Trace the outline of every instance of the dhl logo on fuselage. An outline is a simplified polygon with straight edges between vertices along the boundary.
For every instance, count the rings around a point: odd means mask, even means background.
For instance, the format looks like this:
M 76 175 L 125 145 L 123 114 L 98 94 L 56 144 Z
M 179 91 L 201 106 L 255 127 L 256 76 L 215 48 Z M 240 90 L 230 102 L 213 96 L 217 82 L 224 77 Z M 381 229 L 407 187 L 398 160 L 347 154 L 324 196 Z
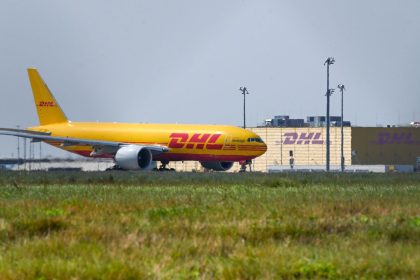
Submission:
M 170 139 L 168 147 L 171 148 L 180 149 L 184 148 L 191 149 L 204 149 L 204 148 L 212 150 L 221 150 L 223 146 L 222 144 L 216 144 L 216 141 L 220 138 L 221 134 L 209 134 L 205 133 L 203 134 L 199 133 L 195 133 L 191 136 L 187 133 L 173 133 L 170 135 Z
M 38 106 L 43 107 L 54 107 L 56 106 L 54 102 L 52 101 L 40 101 L 38 105 Z

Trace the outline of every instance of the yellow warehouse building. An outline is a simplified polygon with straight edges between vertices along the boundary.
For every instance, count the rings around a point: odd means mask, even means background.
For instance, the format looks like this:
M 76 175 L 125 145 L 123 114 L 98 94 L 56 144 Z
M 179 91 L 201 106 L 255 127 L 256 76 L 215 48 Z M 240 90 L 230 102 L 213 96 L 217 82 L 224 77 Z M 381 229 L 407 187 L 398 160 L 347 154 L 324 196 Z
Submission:
M 420 157 L 420 129 L 412 127 L 393 127 L 389 128 L 375 127 L 344 127 L 344 151 L 345 165 L 416 165 L 416 158 Z M 259 135 L 267 145 L 267 152 L 253 161 L 252 166 L 254 171 L 267 172 L 270 166 L 289 166 L 292 153 L 295 166 L 326 166 L 326 127 L 301 127 L 297 128 L 287 127 L 258 127 L 249 129 Z M 341 127 L 330 127 L 330 166 L 339 166 L 341 153 Z M 169 167 L 174 168 L 178 171 L 203 171 L 199 162 L 171 162 Z M 235 164 L 231 170 L 233 172 L 239 171 L 239 164 Z

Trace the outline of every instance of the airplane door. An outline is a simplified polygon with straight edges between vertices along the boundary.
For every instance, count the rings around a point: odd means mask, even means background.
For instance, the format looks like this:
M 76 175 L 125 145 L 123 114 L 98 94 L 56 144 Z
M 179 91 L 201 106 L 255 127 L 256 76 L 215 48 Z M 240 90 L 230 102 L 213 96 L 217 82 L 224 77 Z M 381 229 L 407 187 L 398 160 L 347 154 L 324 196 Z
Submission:
M 225 139 L 224 146 L 230 146 L 232 142 L 232 135 L 226 135 Z

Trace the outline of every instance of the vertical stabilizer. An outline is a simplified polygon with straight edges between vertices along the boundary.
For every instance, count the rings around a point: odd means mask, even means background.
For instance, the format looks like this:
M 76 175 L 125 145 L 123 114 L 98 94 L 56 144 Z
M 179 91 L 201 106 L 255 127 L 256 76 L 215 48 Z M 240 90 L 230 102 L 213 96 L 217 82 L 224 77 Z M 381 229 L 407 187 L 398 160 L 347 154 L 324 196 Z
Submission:
M 38 72 L 36 68 L 28 68 L 28 72 L 29 78 L 33 93 L 35 104 L 37 111 L 39 119 L 40 125 L 46 125 L 50 124 L 67 122 L 68 120 L 64 113 L 57 102 L 47 86 L 42 79 Z

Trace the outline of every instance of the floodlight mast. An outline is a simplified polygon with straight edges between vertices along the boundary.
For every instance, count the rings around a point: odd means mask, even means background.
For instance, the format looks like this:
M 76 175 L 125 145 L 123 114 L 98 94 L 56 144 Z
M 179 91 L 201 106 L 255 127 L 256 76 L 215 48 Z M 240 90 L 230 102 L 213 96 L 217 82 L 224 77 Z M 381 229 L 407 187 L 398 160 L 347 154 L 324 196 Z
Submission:
M 20 168 L 19 162 L 20 156 L 20 137 L 17 137 L 17 159 L 18 163 L 17 166 L 17 170 L 21 169 Z M 18 125 L 16 126 L 19 131 L 20 127 L 20 126 Z
M 240 87 L 239 89 L 243 95 L 244 96 L 243 103 L 243 127 L 245 130 L 246 126 L 246 94 L 250 94 L 249 93 L 246 87 Z
M 334 89 L 330 89 L 329 86 L 329 71 L 330 65 L 334 64 L 335 60 L 334 58 L 330 57 L 325 61 L 324 65 L 327 65 L 327 90 L 326 94 L 327 98 L 327 103 L 326 122 L 327 122 L 326 127 L 326 171 L 329 172 L 330 170 L 330 95 L 332 95 L 334 91 Z
M 343 121 L 343 93 L 345 89 L 345 87 L 343 84 L 339 84 L 338 87 L 340 89 L 341 93 L 341 172 L 344 172 L 345 167 L 344 148 L 344 140 Z

